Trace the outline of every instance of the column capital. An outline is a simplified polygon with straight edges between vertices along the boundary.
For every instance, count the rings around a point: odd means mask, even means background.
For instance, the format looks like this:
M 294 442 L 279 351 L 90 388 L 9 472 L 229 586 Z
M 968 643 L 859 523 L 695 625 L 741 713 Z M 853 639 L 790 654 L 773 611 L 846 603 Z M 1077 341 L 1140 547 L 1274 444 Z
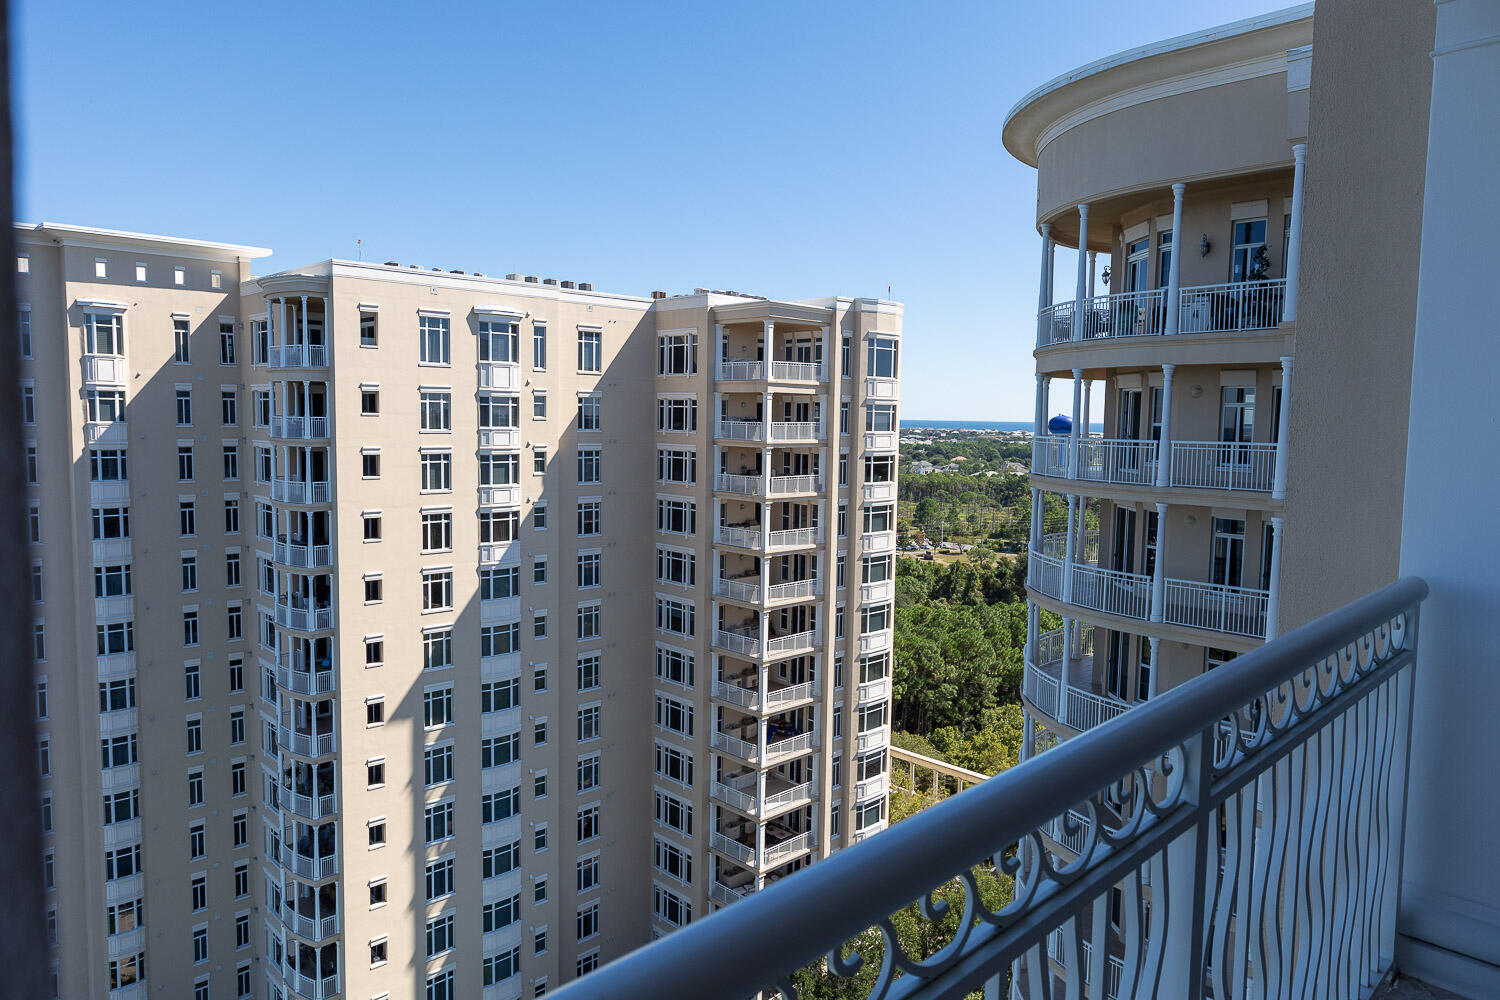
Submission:
M 1272 515 L 1269 519 L 1275 532 L 1281 531 L 1284 525 L 1284 515 Z
M 1077 206 L 1077 210 L 1080 216 L 1086 218 L 1089 212 L 1089 203 L 1081 203 Z
M 1078 495 L 1074 494 L 1066 494 L 1068 507 L 1072 508 L 1076 507 L 1079 499 Z
M 1074 368 L 1076 369 L 1072 369 L 1072 377 L 1076 380 L 1082 380 L 1083 370 Z
M 1040 232 L 1043 238 L 1046 239 L 1050 238 L 1050 234 L 1053 227 L 1051 223 L 1044 222 L 1040 226 Z
M 1047 377 L 1045 373 L 1039 372 L 1035 373 L 1035 378 L 1038 385 L 1041 385 Z
M 1307 143 L 1297 143 L 1292 146 L 1293 157 L 1294 163 L 1300 165 L 1305 163 L 1307 148 Z
M 1163 363 L 1162 368 L 1164 379 L 1171 379 L 1175 371 L 1176 365 L 1169 363 Z
M 1169 504 L 1166 502 L 1158 501 L 1153 505 L 1156 507 L 1158 515 L 1164 518 L 1166 514 Z
M 1175 200 L 1179 201 L 1183 198 L 1186 188 L 1186 184 L 1182 182 L 1178 182 L 1171 185 L 1171 189 Z
M 1281 368 L 1284 373 L 1289 373 L 1292 371 L 1294 360 L 1293 356 L 1281 356 L 1279 360 Z

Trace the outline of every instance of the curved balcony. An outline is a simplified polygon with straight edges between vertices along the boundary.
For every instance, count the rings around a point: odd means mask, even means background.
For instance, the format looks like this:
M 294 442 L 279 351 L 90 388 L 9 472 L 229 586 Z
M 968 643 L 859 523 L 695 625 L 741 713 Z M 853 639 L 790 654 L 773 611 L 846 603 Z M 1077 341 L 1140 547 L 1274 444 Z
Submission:
M 893 632 L 888 628 L 862 634 L 858 637 L 858 651 L 862 654 L 882 652 L 891 648 L 893 643 Z
M 338 856 L 316 857 L 309 857 L 296 852 L 290 845 L 283 843 L 280 850 L 280 864 L 287 871 L 303 879 L 314 881 L 322 881 L 338 875 Z
M 862 802 L 887 795 L 890 789 L 889 772 L 883 772 L 855 784 L 855 802 Z
M 302 631 L 319 631 L 331 629 L 333 625 L 333 608 L 329 606 L 311 606 L 291 605 L 276 603 L 274 612 L 276 623 L 282 627 Z
M 297 504 L 316 504 L 333 502 L 333 483 L 326 481 L 306 481 L 286 479 L 272 479 L 271 484 L 271 499 L 275 502 Z
M 864 502 L 894 502 L 897 498 L 897 485 L 895 481 L 882 481 L 880 482 L 867 482 L 861 485 L 861 497 Z
M 1037 658 L 1043 662 L 1034 664 L 1028 657 L 1024 667 L 1022 694 L 1039 714 L 1074 731 L 1081 732 L 1102 724 L 1129 710 L 1133 706 L 1106 693 L 1105 677 L 1101 674 L 1102 666 L 1091 653 L 1064 657 L 1063 630 L 1057 629 L 1037 637 Z M 1065 658 L 1067 681 L 1063 680 Z
M 327 416 L 272 416 L 269 426 L 269 433 L 271 438 L 290 440 L 318 440 L 327 438 L 329 431 L 329 420 Z
M 784 711 L 800 703 L 813 701 L 817 694 L 817 689 L 812 681 L 782 687 L 770 686 L 764 694 L 758 689 L 745 686 L 737 682 L 755 678 L 756 670 L 745 670 L 732 679 L 715 680 L 712 689 L 713 697 L 751 712 L 768 713 Z
M 859 684 L 857 690 L 857 703 L 862 704 L 870 702 L 883 700 L 889 697 L 891 692 L 891 679 L 887 676 Z
M 296 568 L 311 569 L 326 568 L 333 565 L 332 544 L 312 545 L 286 541 L 276 541 L 273 545 L 273 562 Z
M 860 546 L 862 554 L 870 554 L 894 551 L 896 543 L 896 535 L 894 531 L 881 531 L 861 534 Z
M 121 710 L 99 713 L 99 733 L 101 737 L 110 737 L 124 735 L 131 732 L 137 731 L 139 723 L 138 708 L 130 708 Z
M 1047 435 L 1037 438 L 1033 448 L 1032 471 L 1036 475 L 1078 481 L 1149 487 L 1159 485 L 1159 441 L 1080 437 L 1077 444 L 1078 458 L 1076 473 L 1072 468 L 1073 439 L 1058 435 Z M 1274 488 L 1277 442 L 1172 441 L 1169 448 L 1171 459 L 1166 486 L 1179 488 L 1270 493 Z
M 1180 288 L 1175 331 L 1169 327 L 1166 288 L 1113 294 L 1055 304 L 1041 309 L 1038 315 L 1037 348 L 1099 340 L 1197 334 L 1228 334 L 1274 330 L 1280 326 L 1286 289 L 1285 278 Z
M 1028 586 L 1042 595 L 1082 609 L 1144 621 L 1152 620 L 1152 576 L 1106 569 L 1080 561 L 1073 565 L 1070 591 L 1064 587 L 1065 564 L 1063 558 L 1031 550 L 1028 566 Z M 1161 621 L 1165 624 L 1264 639 L 1270 592 L 1265 590 L 1172 578 L 1164 579 Z
M 333 793 L 315 796 L 283 791 L 280 797 L 282 808 L 293 815 L 305 820 L 317 821 L 334 816 L 337 810 L 336 797 Z
M 890 741 L 890 729 L 888 724 L 876 728 L 858 733 L 855 740 L 857 752 L 863 752 L 889 745 Z
M 335 914 L 319 917 L 308 916 L 292 910 L 283 910 L 282 919 L 288 930 L 310 942 L 322 941 L 337 934 L 339 929 L 339 916 Z
M 326 368 L 328 364 L 328 347 L 322 344 L 281 344 L 269 346 L 266 364 L 272 368 Z
M 334 754 L 337 750 L 337 739 L 335 733 L 311 733 L 301 732 L 287 726 L 279 726 L 277 744 L 284 750 L 306 758 L 314 758 Z

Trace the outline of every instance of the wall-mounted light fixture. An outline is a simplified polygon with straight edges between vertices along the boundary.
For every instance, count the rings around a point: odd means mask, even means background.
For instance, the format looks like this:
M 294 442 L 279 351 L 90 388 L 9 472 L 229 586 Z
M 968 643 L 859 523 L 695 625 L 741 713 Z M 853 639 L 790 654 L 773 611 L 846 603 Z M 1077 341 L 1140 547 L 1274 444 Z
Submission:
M 1206 257 L 1211 251 L 1212 245 L 1210 240 L 1205 233 L 1201 237 L 1198 248 L 1201 257 Z

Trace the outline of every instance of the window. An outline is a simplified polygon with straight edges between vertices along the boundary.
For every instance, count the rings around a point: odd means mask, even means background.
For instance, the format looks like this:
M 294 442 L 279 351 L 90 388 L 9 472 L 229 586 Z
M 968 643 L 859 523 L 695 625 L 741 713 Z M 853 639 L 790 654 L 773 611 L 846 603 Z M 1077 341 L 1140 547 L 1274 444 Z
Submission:
M 517 814 L 520 808 L 520 791 L 517 786 L 494 793 L 486 793 L 481 798 L 481 815 L 483 824 L 497 823 Z
M 366 667 L 376 667 L 383 664 L 383 639 L 379 637 L 367 637 L 364 641 Z
M 380 697 L 367 699 L 366 706 L 367 719 L 366 723 L 367 727 L 379 726 L 384 724 L 384 699 Z
M 653 844 L 654 865 L 657 870 L 671 878 L 685 885 L 690 885 L 692 881 L 692 858 L 690 853 L 666 840 L 654 837 Z
M 688 703 L 658 693 L 655 697 L 655 723 L 657 727 L 689 737 L 693 736 L 693 707 Z
M 363 452 L 361 456 L 361 473 L 363 479 L 378 479 L 380 475 L 380 456 L 378 452 Z
M 133 651 L 133 621 L 103 623 L 96 625 L 96 654 L 102 656 Z M 131 705 L 133 706 L 134 681 L 130 679 Z M 101 704 L 101 711 L 115 710 L 104 708 Z M 116 684 L 123 682 L 110 682 Z
M 448 551 L 452 550 L 452 512 L 447 510 L 440 511 L 424 511 L 421 515 L 421 552 L 426 553 Z
M 547 568 L 547 561 L 545 556 L 540 555 L 533 558 L 533 585 L 545 585 L 548 579 Z
M 117 313 L 100 313 L 86 312 L 84 316 L 86 342 L 85 347 L 86 353 L 103 355 L 124 356 L 123 336 L 123 316 Z M 25 346 L 29 348 L 30 322 L 30 310 L 21 311 L 28 342 Z M 173 324 L 181 323 L 184 337 L 186 328 L 186 320 L 177 320 Z M 31 353 L 28 348 L 26 355 Z
M 86 396 L 89 421 L 102 423 L 123 422 L 126 418 L 124 392 L 117 390 L 103 390 L 89 389 Z M 36 420 L 33 386 L 26 386 L 23 395 L 23 415 L 28 418 L 26 422 L 35 424 Z M 181 405 L 179 400 L 179 423 L 182 416 Z M 186 422 L 191 422 L 190 406 Z
M 29 359 L 33 357 L 33 347 L 31 325 L 31 315 L 29 306 L 24 305 L 18 310 L 17 319 L 17 324 L 20 343 L 20 357 Z
M 577 741 L 581 743 L 599 738 L 601 734 L 601 706 L 596 704 L 580 707 L 577 711 Z
M 690 788 L 693 782 L 693 755 L 681 749 L 658 741 L 655 745 L 655 774 Z
M 28 535 L 29 542 L 34 545 L 42 542 L 41 520 L 41 506 L 39 501 L 29 501 L 27 513 Z M 94 513 L 98 513 L 97 509 Z
M 580 955 L 576 962 L 576 976 L 582 976 L 592 971 L 598 967 L 599 961 L 599 953 L 598 949 L 593 949 Z
M 179 445 L 177 449 L 177 464 L 178 480 L 182 482 L 191 482 L 194 478 L 194 451 L 192 445 Z
M 597 587 L 601 585 L 601 555 L 598 551 L 580 553 L 577 558 L 577 586 L 581 589 Z M 596 619 L 597 626 L 597 605 L 595 605 Z
M 455 973 L 451 968 L 428 976 L 426 981 L 425 994 L 425 1000 L 457 1000 L 457 995 L 455 989 Z
M 191 808 L 203 805 L 204 798 L 203 779 L 203 772 L 201 768 L 188 772 L 188 803 Z
M 533 391 L 533 420 L 545 420 L 547 416 L 547 394 L 545 390 L 539 389 Z
M 127 455 L 125 449 L 91 449 L 89 454 L 91 482 L 124 481 L 127 477 Z M 36 483 L 36 474 L 34 470 L 28 470 L 28 481 Z M 35 449 L 31 448 L 27 457 L 34 461 Z
M 23 385 L 21 389 L 22 419 L 25 424 L 32 425 L 36 424 L 35 390 L 33 385 Z
M 179 527 L 180 535 L 187 537 L 196 536 L 196 527 L 195 504 L 190 500 L 179 500 Z
M 865 406 L 865 431 L 896 431 L 898 427 L 896 413 L 896 406 L 892 404 L 871 404 Z
M 190 340 L 189 321 L 185 318 L 173 318 L 175 351 L 174 360 L 176 364 L 190 364 Z
M 519 678 L 510 678 L 505 680 L 482 683 L 481 688 L 481 712 L 486 713 L 500 712 L 519 706 Z
M 519 621 L 494 625 L 482 626 L 480 634 L 481 642 L 481 656 L 485 657 L 505 655 L 519 652 Z
M 581 793 L 598 787 L 600 783 L 600 754 L 594 753 L 583 756 L 578 759 L 576 770 L 576 790 Z
M 202 694 L 201 687 L 201 670 L 199 662 L 193 661 L 185 664 L 185 700 L 191 701 L 200 699 Z
M 451 492 L 452 484 L 452 454 L 447 451 L 424 451 L 420 453 L 421 473 L 420 487 L 423 492 Z
M 453 588 L 452 571 L 427 571 L 422 573 L 423 612 L 434 611 L 451 610 L 453 605 Z
M 200 641 L 199 618 L 197 609 L 185 609 L 183 613 L 183 645 L 188 646 L 197 646 Z
M 894 378 L 898 376 L 898 361 L 899 343 L 895 338 L 872 336 L 867 339 L 867 375 L 875 377 Z
M 546 745 L 548 741 L 547 728 L 548 721 L 545 717 L 535 722 L 533 728 L 533 741 L 535 746 L 541 746 Z
M 533 612 L 533 632 L 534 638 L 546 638 L 548 634 L 548 614 L 546 610 Z
M 602 501 L 583 501 L 577 505 L 577 534 L 581 537 L 601 535 Z
M 500 736 L 484 738 L 481 742 L 481 765 L 483 769 L 501 767 L 516 762 L 519 758 L 520 737 L 518 731 Z
M 660 886 L 653 885 L 653 912 L 665 922 L 674 926 L 681 926 L 691 921 L 691 905 L 686 899 Z
M 96 598 L 127 596 L 133 594 L 132 570 L 131 563 L 94 566 L 95 592 Z
M 488 987 L 505 981 L 519 974 L 520 970 L 520 950 L 518 946 L 499 954 L 483 957 L 483 986 Z
M 370 964 L 372 968 L 386 964 L 388 960 L 388 940 L 384 937 L 370 942 Z
M 602 332 L 598 329 L 591 329 L 580 327 L 578 331 L 578 371 L 582 373 L 602 373 Z
M 446 839 L 452 835 L 454 830 L 454 806 L 450 800 L 426 806 L 425 810 L 424 829 L 426 842 L 430 844 Z
M 420 391 L 419 402 L 420 426 L 421 431 L 451 431 L 451 393 L 446 391 L 425 391 Z
M 584 843 L 600 837 L 600 808 L 597 804 L 578 809 L 576 820 L 576 839 L 578 843 Z
M 451 724 L 453 720 L 453 691 L 451 687 L 425 691 L 423 696 L 424 716 L 424 726 L 428 729 L 438 728 Z
M 451 950 L 454 945 L 454 917 L 451 913 L 428 920 L 426 927 L 426 957 L 431 958 Z
M 378 346 L 378 312 L 367 310 L 360 310 L 360 346 L 372 348 Z
M 386 829 L 384 817 L 367 821 L 367 838 L 369 847 L 381 847 L 386 843 Z M 380 885 L 379 893 L 380 897 L 379 902 L 383 903 L 385 900 L 384 881 Z M 371 898 L 373 903 L 376 898 L 376 885 L 371 885 Z
M 518 596 L 518 567 L 486 567 L 480 569 L 480 598 L 484 601 L 507 599 Z
M 656 600 L 656 629 L 691 637 L 695 634 L 695 606 L 690 602 L 658 596 Z
M 598 393 L 580 393 L 579 397 L 578 430 L 583 431 L 597 431 L 602 429 L 602 395 Z
M 847 400 L 840 403 L 839 417 L 840 435 L 848 435 L 850 432 L 850 404 Z
M 658 336 L 658 374 L 664 376 L 697 374 L 697 338 L 696 331 L 685 331 L 662 334 Z
M 174 266 L 174 286 L 185 286 L 186 278 L 185 267 L 181 266 Z
M 424 631 L 423 637 L 424 670 L 437 670 L 453 666 L 452 628 L 439 628 Z
M 426 365 L 448 366 L 450 362 L 450 336 L 449 321 L 447 317 L 424 315 L 419 317 L 419 363 Z
M 692 587 L 695 583 L 695 554 L 690 550 L 685 550 L 657 547 L 656 552 L 656 580 Z
M 660 824 L 688 836 L 692 835 L 692 807 L 690 803 L 662 791 L 655 791 L 654 796 L 655 800 L 654 819 Z
M 237 422 L 237 393 L 232 390 L 221 390 L 221 425 L 226 426 L 235 426 Z
M 455 860 L 451 857 L 427 863 L 425 868 L 426 890 L 426 901 L 431 902 L 455 893 Z
M 453 748 L 451 743 L 429 747 L 424 750 L 424 763 L 425 782 L 428 787 L 452 781 L 454 775 Z
M 520 483 L 519 467 L 520 463 L 520 454 L 513 452 L 490 452 L 486 451 L 479 454 L 479 485 L 508 485 Z M 537 453 L 543 466 L 539 471 L 545 471 L 545 449 L 539 449 Z
M 39 473 L 38 450 L 37 446 L 28 444 L 25 450 L 25 480 L 28 485 L 39 485 Z
M 219 364 L 227 366 L 232 366 L 236 364 L 236 351 L 234 325 L 232 320 L 219 320 L 219 343 L 220 355 Z
M 656 526 L 659 532 L 690 535 L 696 532 L 696 504 L 690 500 L 671 498 L 658 498 Z
M 517 869 L 520 863 L 520 842 L 516 841 L 496 848 L 484 849 L 482 859 L 482 874 L 484 879 L 497 878 Z
M 547 324 L 540 321 L 533 321 L 531 325 L 531 367 L 539 371 L 547 371 Z
M 381 517 L 379 513 L 363 513 L 362 517 L 364 541 L 379 541 L 381 537 Z
M 599 931 L 599 904 L 595 902 L 579 910 L 577 916 L 577 940 L 582 941 L 598 936 Z
M 226 497 L 224 501 L 225 527 L 226 533 L 234 534 L 240 532 L 239 503 L 238 497 Z M 238 563 L 238 554 L 235 552 L 235 562 Z M 231 586 L 238 584 L 237 573 L 235 581 Z
M 479 524 L 479 539 L 481 543 L 490 544 L 509 542 L 515 539 L 519 531 L 520 515 L 518 510 L 487 510 L 480 511 L 478 518 Z
M 237 444 L 223 444 L 222 450 L 223 479 L 228 480 L 235 480 L 239 478 L 239 450 Z
M 657 404 L 658 432 L 691 432 L 697 430 L 697 413 L 696 400 L 692 398 L 666 397 L 658 397 Z
M 361 415 L 378 415 L 380 411 L 379 401 L 380 397 L 378 388 L 361 388 Z
M 95 259 L 94 266 L 94 273 L 96 278 L 107 278 L 107 259 L 102 257 Z
M 478 419 L 480 428 L 515 428 L 519 426 L 519 397 L 513 395 L 491 394 L 485 393 L 478 396 Z
M 592 484 L 598 484 L 601 480 L 601 465 L 602 449 L 597 447 L 579 448 L 577 459 L 577 473 L 579 485 Z
M 658 448 L 657 453 L 657 481 L 690 485 L 696 483 L 696 452 L 690 449 L 676 449 Z
M 536 475 L 545 475 L 547 462 L 547 450 L 545 446 L 536 444 L 533 448 L 533 473 Z
M 1265 218 L 1234 221 L 1233 226 L 1229 281 L 1234 282 L 1261 280 L 1267 278 L 1270 265 L 1266 250 L 1267 222 Z
M 655 672 L 657 678 L 692 688 L 694 681 L 694 657 L 691 653 L 665 646 L 658 645 L 656 649 Z

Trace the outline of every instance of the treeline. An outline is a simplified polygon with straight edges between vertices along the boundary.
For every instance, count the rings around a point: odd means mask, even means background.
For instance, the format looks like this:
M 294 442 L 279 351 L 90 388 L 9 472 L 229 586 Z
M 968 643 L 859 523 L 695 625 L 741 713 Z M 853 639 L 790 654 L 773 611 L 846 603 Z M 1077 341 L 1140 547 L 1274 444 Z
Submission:
M 949 437 L 929 443 L 907 443 L 902 446 L 902 458 L 908 460 L 924 460 L 943 465 L 960 456 L 967 460 L 966 465 L 975 465 L 974 472 L 981 468 L 997 468 L 1010 460 L 1029 465 L 1031 454 L 1030 441 L 1008 441 L 986 436 L 971 437 Z

